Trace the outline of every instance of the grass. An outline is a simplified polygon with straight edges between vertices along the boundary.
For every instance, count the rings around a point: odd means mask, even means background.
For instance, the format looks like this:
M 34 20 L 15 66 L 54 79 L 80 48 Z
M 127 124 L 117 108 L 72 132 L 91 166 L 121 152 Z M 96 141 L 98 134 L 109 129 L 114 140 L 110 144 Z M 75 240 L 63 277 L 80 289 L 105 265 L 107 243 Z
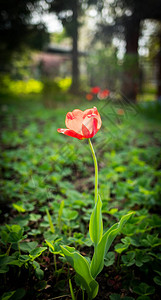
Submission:
M 66 113 L 76 108 L 84 109 L 96 106 L 102 117 L 102 128 L 92 140 L 99 165 L 99 191 L 103 203 L 102 207 L 104 226 L 109 227 L 123 215 L 130 210 L 136 211 L 135 215 L 124 228 L 120 236 L 116 239 L 106 257 L 104 269 L 98 277 L 100 288 L 99 293 L 96 299 L 108 299 L 112 300 L 121 299 L 156 300 L 160 298 L 161 272 L 161 241 L 160 236 L 161 228 L 160 183 L 161 179 L 160 162 L 160 136 L 161 124 L 159 120 L 159 106 L 151 112 L 151 108 L 143 107 L 127 106 L 123 103 L 113 104 L 101 101 L 88 103 L 84 99 L 54 105 L 47 108 L 41 102 L 31 99 L 24 101 L 7 101 L 1 104 L 1 176 L 0 180 L 1 196 L 1 224 L 0 235 L 1 239 L 0 268 L 1 275 L 0 288 L 2 295 L 1 299 L 53 299 L 57 297 L 61 299 L 70 299 L 70 291 L 69 282 L 72 283 L 73 298 L 82 299 L 81 294 L 73 279 L 74 271 L 60 255 L 60 244 L 74 246 L 90 259 L 92 251 L 91 243 L 88 233 L 88 225 L 94 201 L 94 168 L 89 146 L 86 140 L 80 141 L 57 133 L 57 128 L 65 126 L 64 122 Z

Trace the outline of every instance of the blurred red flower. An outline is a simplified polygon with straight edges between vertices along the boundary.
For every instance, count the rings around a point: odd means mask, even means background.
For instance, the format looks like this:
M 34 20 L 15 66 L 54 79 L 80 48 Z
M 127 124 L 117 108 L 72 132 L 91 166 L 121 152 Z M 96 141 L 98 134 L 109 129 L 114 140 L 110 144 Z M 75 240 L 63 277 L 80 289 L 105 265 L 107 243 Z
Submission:
M 84 112 L 78 109 L 76 109 L 72 112 L 67 113 L 65 122 L 67 129 L 59 128 L 57 131 L 66 135 L 79 139 L 92 138 L 98 131 L 101 127 L 102 123 L 100 115 L 98 112 L 96 107 L 93 107 L 95 108 L 85 110 Z
M 101 91 L 98 93 L 98 97 L 100 100 L 105 99 L 109 96 L 110 92 L 108 89 L 104 89 L 106 90 Z
M 89 102 L 90 101 L 93 99 L 93 95 L 91 93 L 87 93 L 89 94 L 86 94 L 86 98 Z
M 120 115 L 124 115 L 125 113 L 123 109 L 117 109 L 117 114 Z
M 100 87 L 98 86 L 93 87 L 91 89 L 91 93 L 96 94 L 98 94 L 100 90 Z

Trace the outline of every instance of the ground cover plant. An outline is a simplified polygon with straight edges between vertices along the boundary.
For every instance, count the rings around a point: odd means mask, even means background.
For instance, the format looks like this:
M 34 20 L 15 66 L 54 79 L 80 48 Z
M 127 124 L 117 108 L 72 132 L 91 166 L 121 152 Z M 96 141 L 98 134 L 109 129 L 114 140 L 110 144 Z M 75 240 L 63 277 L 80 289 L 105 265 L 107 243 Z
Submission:
M 76 106 L 71 104 L 62 105 L 48 109 L 40 102 L 29 101 L 9 104 L 1 104 L 1 178 L 0 182 L 1 190 L 1 218 L 0 241 L 1 245 L 0 262 L 1 282 L 0 280 L 1 299 L 82 299 L 82 292 L 74 281 L 75 271 L 61 254 L 61 244 L 76 248 L 89 261 L 93 254 L 92 242 L 88 232 L 88 226 L 93 208 L 94 190 L 94 169 L 89 146 L 86 140 L 81 141 L 64 136 L 57 133 L 57 128 L 62 126 L 66 113 L 73 110 Z M 161 247 L 160 230 L 161 224 L 159 195 L 160 191 L 160 128 L 159 121 L 145 116 L 139 108 L 119 103 L 112 105 L 107 100 L 98 102 L 94 101 L 90 106 L 96 106 L 102 118 L 102 129 L 92 139 L 99 163 L 99 191 L 102 201 L 102 212 L 104 228 L 109 228 L 117 222 L 130 211 L 135 211 L 135 215 L 131 218 L 121 230 L 104 259 L 105 266 L 97 278 L 99 285 L 99 292 L 95 299 L 133 299 L 144 300 L 160 298 L 161 272 Z M 82 98 L 82 103 L 78 103 L 78 108 L 84 110 L 90 107 Z M 84 293 L 85 300 L 88 294 Z

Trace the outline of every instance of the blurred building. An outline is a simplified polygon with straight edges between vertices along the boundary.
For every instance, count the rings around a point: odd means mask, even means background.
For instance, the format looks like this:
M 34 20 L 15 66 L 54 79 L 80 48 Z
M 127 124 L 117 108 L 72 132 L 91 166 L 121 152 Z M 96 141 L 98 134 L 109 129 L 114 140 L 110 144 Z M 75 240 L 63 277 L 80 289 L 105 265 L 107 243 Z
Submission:
M 59 47 L 56 45 L 49 45 L 47 49 L 43 52 L 35 53 L 33 56 L 33 63 L 32 70 L 34 74 L 35 78 L 39 79 L 43 77 L 53 78 L 57 76 L 65 77 L 67 76 L 71 76 L 72 60 L 72 50 L 71 48 L 67 48 Z M 80 57 L 81 56 L 86 56 L 86 52 L 79 52 Z

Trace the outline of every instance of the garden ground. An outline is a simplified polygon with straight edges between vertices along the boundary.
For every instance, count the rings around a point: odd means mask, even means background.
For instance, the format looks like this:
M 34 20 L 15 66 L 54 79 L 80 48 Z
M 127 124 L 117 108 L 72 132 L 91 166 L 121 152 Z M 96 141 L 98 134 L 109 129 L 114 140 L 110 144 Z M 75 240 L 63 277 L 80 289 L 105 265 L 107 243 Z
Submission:
M 139 300 L 160 299 L 161 289 L 161 241 L 160 237 L 161 229 L 161 208 L 159 195 L 161 190 L 160 184 L 161 180 L 161 124 L 159 120 L 161 109 L 159 104 L 151 103 L 140 106 L 128 105 L 122 101 L 115 103 L 110 99 L 102 101 L 86 102 L 83 98 L 77 102 L 55 104 L 49 108 L 34 98 L 30 100 L 8 101 L 3 102 L 0 107 L 1 121 L 1 176 L 0 180 L 1 194 L 1 226 L 0 233 L 1 241 L 0 269 L 1 275 L 0 288 L 2 300 L 31 299 L 71 299 L 69 287 L 69 279 L 71 279 L 74 292 L 78 299 L 82 299 L 82 295 L 74 280 L 74 271 L 59 254 L 60 250 L 59 244 L 63 244 L 76 247 L 82 254 L 90 259 L 93 250 L 88 231 L 88 226 L 93 206 L 94 190 L 94 168 L 89 146 L 86 140 L 81 141 L 58 133 L 57 128 L 66 128 L 64 123 L 66 113 L 76 108 L 84 109 L 96 106 L 102 118 L 102 128 L 92 140 L 99 164 L 99 191 L 103 204 L 102 208 L 104 227 L 110 227 L 130 210 L 135 211 L 135 215 L 131 218 L 113 244 L 105 259 L 105 267 L 98 277 L 99 286 L 99 292 L 96 299 L 125 300 L 135 299 Z

